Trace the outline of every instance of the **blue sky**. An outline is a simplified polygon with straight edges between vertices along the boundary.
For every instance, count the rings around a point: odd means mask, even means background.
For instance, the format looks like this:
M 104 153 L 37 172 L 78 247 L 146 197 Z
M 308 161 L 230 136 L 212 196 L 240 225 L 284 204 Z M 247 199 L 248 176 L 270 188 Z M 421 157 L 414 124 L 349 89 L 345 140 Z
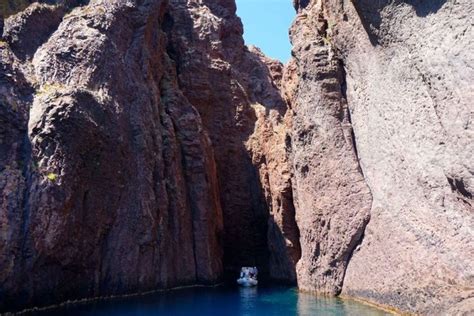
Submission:
M 244 27 L 244 38 L 247 45 L 252 44 L 259 47 L 267 56 L 278 59 L 283 62 L 289 61 L 291 53 L 291 47 L 288 36 L 288 30 L 295 15 L 295 11 L 292 5 L 292 0 L 236 0 L 237 6 L 237 13 L 242 20 Z

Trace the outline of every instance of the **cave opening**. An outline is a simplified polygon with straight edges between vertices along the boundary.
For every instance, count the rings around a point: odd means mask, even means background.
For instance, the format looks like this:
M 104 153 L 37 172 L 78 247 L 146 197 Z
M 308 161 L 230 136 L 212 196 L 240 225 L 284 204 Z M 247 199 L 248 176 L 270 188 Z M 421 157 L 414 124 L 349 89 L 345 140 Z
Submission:
M 271 82 L 271 74 L 261 61 L 255 63 L 256 59 L 248 59 L 252 70 L 247 74 L 250 86 L 258 85 L 263 88 L 249 96 L 245 122 L 234 119 L 234 117 L 228 118 L 233 124 L 243 127 L 242 132 L 233 136 L 218 136 L 213 133 L 213 143 L 221 147 L 216 158 L 220 185 L 224 227 L 223 250 L 224 281 L 233 283 L 242 266 L 256 266 L 259 271 L 259 280 L 266 284 L 273 283 L 296 284 L 296 275 L 293 257 L 299 257 L 297 247 L 288 250 L 285 238 L 300 239 L 295 223 L 286 223 L 295 217 L 290 185 L 281 192 L 269 193 L 269 181 L 262 172 L 261 165 L 267 164 L 265 154 L 260 162 L 253 161 L 252 150 L 244 145 L 256 131 L 257 115 L 251 104 L 258 104 L 265 108 L 265 112 L 276 111 L 282 115 L 287 106 L 279 93 L 274 93 L 276 88 Z M 236 0 L 237 14 L 242 21 L 245 45 L 258 47 L 265 56 L 284 63 L 288 62 L 291 56 L 291 47 L 288 30 L 295 16 L 295 11 L 290 0 L 266 0 L 262 1 L 244 0 Z M 232 159 L 223 153 L 230 148 L 232 149 Z M 283 67 L 275 62 L 275 68 Z M 280 196 L 273 200 L 271 196 Z M 226 139 L 224 147 L 222 139 Z M 245 85 L 244 79 L 241 84 Z
M 241 18 L 244 28 L 244 38 L 246 45 L 253 45 L 259 48 L 269 57 L 279 60 L 284 64 L 290 59 L 291 53 L 291 46 L 288 34 L 288 31 L 296 14 L 291 0 L 236 0 L 237 8 L 237 15 Z

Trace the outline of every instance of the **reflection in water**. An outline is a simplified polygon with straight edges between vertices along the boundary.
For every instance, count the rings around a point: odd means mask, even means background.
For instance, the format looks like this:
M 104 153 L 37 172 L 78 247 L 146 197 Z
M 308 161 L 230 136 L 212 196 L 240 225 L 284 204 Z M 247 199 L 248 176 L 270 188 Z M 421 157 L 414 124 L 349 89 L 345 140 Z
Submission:
M 243 315 L 251 315 L 256 309 L 256 308 L 258 293 L 257 287 L 241 287 L 239 288 L 240 300 L 240 314 Z

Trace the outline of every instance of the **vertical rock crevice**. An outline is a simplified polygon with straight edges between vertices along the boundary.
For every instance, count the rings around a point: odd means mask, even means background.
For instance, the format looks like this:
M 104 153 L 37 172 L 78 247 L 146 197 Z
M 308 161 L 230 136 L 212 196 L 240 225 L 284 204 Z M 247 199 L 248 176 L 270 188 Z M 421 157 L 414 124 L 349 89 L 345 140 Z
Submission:
M 347 143 L 350 144 L 353 151 L 354 157 L 357 162 L 357 167 L 362 177 L 370 195 L 370 204 L 369 211 L 366 218 L 355 233 L 350 243 L 347 248 L 347 252 L 342 260 L 345 260 L 345 268 L 343 274 L 342 274 L 340 290 L 337 294 L 341 294 L 344 284 L 344 280 L 347 268 L 353 255 L 359 248 L 363 242 L 365 234 L 365 231 L 370 221 L 370 211 L 373 205 L 373 196 L 368 182 L 364 174 L 359 155 L 357 145 L 356 137 L 352 123 L 350 105 L 347 98 L 347 83 L 346 72 L 343 61 L 339 55 L 338 57 L 340 72 L 341 96 L 342 113 L 341 120 Z M 334 46 L 333 49 L 337 50 Z
M 9 212 L 1 217 L 2 230 L 11 230 L 0 253 L 2 265 L 1 310 L 48 304 L 70 299 L 119 294 L 191 284 L 213 284 L 222 280 L 224 265 L 234 277 L 241 265 L 257 265 L 263 278 L 295 283 L 295 265 L 300 256 L 299 233 L 294 217 L 291 175 L 286 148 L 287 106 L 279 91 L 282 69 L 281 63 L 267 58 L 257 49 L 243 46 L 242 27 L 232 2 L 188 1 L 108 2 L 96 1 L 72 11 L 43 32 L 36 45 L 25 45 L 25 30 L 33 26 L 38 17 L 47 18 L 50 13 L 43 4 L 35 4 L 19 14 L 22 19 L 9 18 L 6 23 L 17 44 L 15 55 L 9 46 L 1 47 L 7 65 L 27 64 L 25 76 L 34 83 L 34 100 L 21 101 L 18 95 L 8 97 L 24 103 L 24 132 L 28 121 L 28 139 L 33 151 L 23 153 L 34 164 L 32 181 L 2 185 L 2 203 L 10 205 Z M 9 194 L 9 189 L 27 192 L 31 210 L 24 219 Z M 18 138 L 11 127 L 4 131 L 8 137 Z M 17 242 L 23 245 L 19 253 L 11 254 Z M 1 177 L 12 178 L 8 170 L 0 169 Z M 24 158 L 7 157 L 13 164 Z M 21 216 L 11 222 L 10 215 Z M 11 120 L 1 112 L 1 119 Z M 22 226 L 25 233 L 17 234 Z
M 286 104 L 278 89 L 283 65 L 267 58 L 257 48 L 248 48 L 243 44 L 241 20 L 235 15 L 236 8 L 233 2 L 189 1 L 172 1 L 166 27 L 169 40 L 167 48 L 176 64 L 180 88 L 199 113 L 214 149 L 224 223 L 224 265 L 229 276 L 233 279 L 242 265 L 259 266 L 262 279 L 272 278 L 287 282 L 295 282 L 294 261 L 288 257 L 287 248 L 298 247 L 293 235 L 286 241 L 280 225 L 284 209 L 291 206 L 284 195 L 291 186 L 290 175 L 284 148 Z

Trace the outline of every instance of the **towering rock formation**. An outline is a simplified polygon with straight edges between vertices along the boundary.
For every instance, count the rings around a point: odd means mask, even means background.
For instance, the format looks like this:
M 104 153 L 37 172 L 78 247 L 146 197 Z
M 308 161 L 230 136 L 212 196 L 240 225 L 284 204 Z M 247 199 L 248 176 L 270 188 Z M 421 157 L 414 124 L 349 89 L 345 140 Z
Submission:
M 361 238 L 368 220 L 372 198 L 358 163 L 357 151 L 345 94 L 346 86 L 343 68 L 327 38 L 327 22 L 311 11 L 305 12 L 298 16 L 291 30 L 294 59 L 288 70 L 287 82 L 293 114 L 291 133 L 292 162 L 294 173 L 293 189 L 295 198 L 296 220 L 301 233 L 300 239 L 302 255 L 297 267 L 298 285 L 301 289 L 334 294 L 340 293 L 346 267 L 353 250 Z
M 293 136 L 295 179 L 314 172 L 309 180 L 295 181 L 295 192 L 308 192 L 307 183 L 317 190 L 308 195 L 297 194 L 297 218 L 302 234 L 303 259 L 298 263 L 298 283 L 306 289 L 329 292 L 342 289 L 343 294 L 395 307 L 403 311 L 429 315 L 444 314 L 451 315 L 474 310 L 474 219 L 472 195 L 474 191 L 473 86 L 474 80 L 473 59 L 474 39 L 472 25 L 473 1 L 297 1 L 298 16 L 292 30 L 298 87 L 291 103 L 296 114 L 292 133 L 304 132 L 298 143 L 298 133 Z M 318 219 L 310 210 L 319 210 L 321 205 L 328 211 L 331 222 L 342 223 L 331 229 L 329 236 L 338 235 L 329 245 L 330 251 L 339 251 L 341 244 L 353 248 L 355 239 L 359 238 L 368 215 L 370 219 L 361 243 L 351 257 L 344 257 L 341 264 L 348 267 L 343 278 L 336 274 L 336 288 L 328 287 L 320 273 L 332 265 L 322 262 L 329 252 L 323 247 L 315 247 L 327 238 L 318 227 L 309 221 Z M 362 173 L 357 173 L 356 162 L 349 164 L 347 156 L 350 151 L 350 124 L 353 130 L 353 157 L 357 157 Z M 305 157 L 310 157 L 318 172 L 304 166 Z M 350 114 L 343 114 L 346 103 Z M 324 177 L 326 173 L 331 179 L 325 183 Z M 321 159 L 312 158 L 321 152 Z
M 35 51 L 34 58 L 21 64 L 18 57 L 24 50 L 16 51 L 8 35 L 9 24 L 24 20 L 13 16 L 6 20 L 4 43 L 2 47 L 2 120 L 11 124 L 3 131 L 1 183 L 1 303 L 2 309 L 37 304 L 48 304 L 65 299 L 134 292 L 181 284 L 214 283 L 222 277 L 222 220 L 213 150 L 198 113 L 179 90 L 174 65 L 166 53 L 166 37 L 161 27 L 167 7 L 164 1 L 134 2 L 95 1 L 69 13 L 49 38 L 45 33 L 49 29 L 36 28 L 37 34 L 27 33 L 33 38 L 48 38 L 41 48 L 28 46 L 27 51 Z M 29 10 L 36 10 L 38 14 L 53 14 L 47 5 L 34 4 Z M 25 44 L 41 44 L 25 40 Z
M 256 265 L 261 267 L 261 275 L 268 275 L 286 281 L 295 281 L 294 265 L 298 256 L 298 235 L 296 225 L 282 231 L 273 222 L 285 217 L 285 221 L 291 221 L 292 214 L 291 183 L 284 141 L 286 133 L 283 123 L 283 118 L 286 112 L 286 105 L 277 88 L 282 69 L 281 63 L 268 60 L 259 52 L 254 49 L 250 51 L 244 46 L 242 35 L 243 29 L 239 18 L 235 14 L 235 1 L 202 1 L 190 0 L 186 1 L 171 1 L 169 15 L 165 25 L 170 38 L 169 53 L 176 62 L 180 86 L 187 98 L 196 107 L 211 138 L 215 153 L 224 219 L 225 232 L 224 241 L 224 260 L 226 268 L 235 275 L 242 265 Z M 282 213 L 290 213 L 289 219 Z M 269 220 L 271 225 L 267 228 Z
M 294 0 L 298 14 L 290 32 L 294 59 L 286 66 L 263 55 L 256 47 L 245 47 L 234 0 L 85 0 L 57 1 L 0 1 L 0 282 L 0 312 L 80 298 L 129 293 L 190 284 L 216 284 L 243 265 L 258 265 L 264 279 L 297 284 L 302 290 L 355 297 L 408 312 L 427 315 L 468 313 L 474 311 L 473 126 L 473 4 L 467 0 L 410 1 L 406 0 Z
M 281 63 L 266 59 L 257 49 L 249 50 L 243 45 L 241 21 L 236 17 L 234 1 L 91 1 L 88 5 L 76 7 L 80 2 L 53 5 L 34 3 L 23 11 L 6 19 L 1 45 L 2 67 L 1 112 L 2 128 L 0 189 L 1 195 L 0 310 L 49 304 L 68 299 L 135 292 L 186 284 L 216 283 L 223 278 L 223 263 L 231 273 L 244 264 L 261 266 L 262 275 L 288 282 L 296 281 L 294 267 L 299 255 L 298 233 L 294 220 L 289 167 L 285 151 L 286 132 L 283 123 L 286 107 L 277 86 L 282 70 Z

